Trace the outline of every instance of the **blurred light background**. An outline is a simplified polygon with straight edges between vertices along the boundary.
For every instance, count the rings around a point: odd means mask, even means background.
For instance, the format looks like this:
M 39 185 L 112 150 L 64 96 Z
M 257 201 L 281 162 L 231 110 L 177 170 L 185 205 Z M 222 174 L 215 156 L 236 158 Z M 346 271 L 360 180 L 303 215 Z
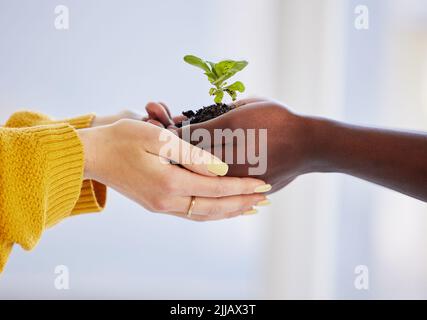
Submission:
M 251 63 L 240 77 L 247 85 L 247 94 L 266 96 L 283 101 L 297 112 L 320 115 L 355 123 L 407 129 L 427 130 L 427 8 L 425 0 L 284 0 L 154 1 L 0 0 L 0 120 L 3 124 L 11 113 L 22 108 L 40 111 L 58 118 L 86 113 L 111 114 L 125 108 L 143 109 L 147 100 L 166 101 L 175 113 L 210 102 L 207 94 L 208 86 L 203 76 L 183 63 L 182 56 L 191 53 L 213 60 L 224 58 L 245 58 Z M 427 208 L 424 203 L 356 179 L 334 174 L 302 176 L 287 188 L 272 196 L 272 206 L 255 216 L 202 224 L 150 213 L 110 189 L 107 209 L 103 213 L 75 217 L 46 232 L 37 248 L 29 253 L 16 246 L 0 281 L 0 298 L 166 298 L 223 298 L 324 299 L 427 298 Z M 57 5 L 66 5 L 70 11 L 70 30 L 62 31 L 54 29 L 54 10 Z M 57 291 L 54 286 L 56 265 L 67 265 L 70 271 L 70 290 Z M 357 290 L 354 285 L 357 265 L 366 265 L 369 270 L 369 290 Z M 358 4 L 369 8 L 369 30 L 357 30 L 354 24 Z

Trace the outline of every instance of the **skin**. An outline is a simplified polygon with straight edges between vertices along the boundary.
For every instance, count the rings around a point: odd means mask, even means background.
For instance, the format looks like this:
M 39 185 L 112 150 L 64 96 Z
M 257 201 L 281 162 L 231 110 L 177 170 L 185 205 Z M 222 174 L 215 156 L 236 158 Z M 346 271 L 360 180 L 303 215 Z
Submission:
M 234 217 L 252 209 L 254 205 L 266 199 L 265 195 L 254 192 L 257 187 L 265 184 L 263 180 L 252 178 L 219 177 L 210 171 L 208 164 L 213 163 L 222 163 L 219 159 L 183 141 L 169 131 L 150 123 L 148 117 L 144 123 L 138 114 L 134 113 L 123 112 L 114 116 L 96 118 L 91 128 L 79 130 L 78 132 L 84 147 L 85 159 L 85 179 L 94 179 L 113 188 L 151 211 L 165 213 L 185 218 L 192 196 L 196 196 L 196 202 L 192 215 L 189 219 L 196 221 L 215 220 Z M 171 154 L 162 154 L 161 149 L 166 143 L 160 140 L 160 135 L 168 133 L 168 140 L 174 142 Z M 173 161 L 181 165 L 172 164 L 164 159 Z M 166 112 L 162 105 L 162 112 Z
M 267 172 L 263 175 L 258 177 L 273 185 L 271 192 L 281 189 L 300 175 L 317 172 L 334 172 L 346 174 L 378 184 L 423 201 L 427 201 L 427 133 L 408 132 L 357 126 L 327 119 L 299 115 L 290 111 L 282 104 L 264 99 L 247 99 L 236 102 L 238 108 L 219 117 L 203 123 L 190 125 L 192 131 L 202 127 L 213 133 L 213 129 L 268 128 L 268 163 Z M 240 165 L 230 163 L 229 175 L 238 176 L 247 176 L 248 163 Z M 233 143 L 223 143 L 215 148 L 242 150 L 244 146 Z M 178 130 L 178 134 L 182 134 L 182 130 Z

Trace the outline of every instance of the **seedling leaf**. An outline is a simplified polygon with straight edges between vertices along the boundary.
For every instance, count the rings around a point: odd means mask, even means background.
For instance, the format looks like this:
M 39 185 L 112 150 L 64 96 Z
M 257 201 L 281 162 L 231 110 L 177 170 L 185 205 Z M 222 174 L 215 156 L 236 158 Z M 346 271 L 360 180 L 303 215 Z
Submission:
M 245 87 L 243 83 L 239 81 L 238 81 L 234 82 L 234 83 L 230 85 L 225 87 L 225 89 L 236 91 L 243 92 L 245 91 Z
M 220 104 L 222 101 L 224 94 L 225 93 L 221 90 L 218 90 L 215 95 L 215 100 L 214 98 L 215 103 Z
M 227 86 L 226 80 L 230 78 L 238 72 L 244 69 L 248 64 L 248 62 L 243 60 L 242 61 L 226 60 L 220 61 L 218 64 L 210 61 L 205 61 L 193 55 L 185 55 L 184 61 L 205 71 L 204 73 L 208 78 L 209 82 L 215 86 L 209 90 L 209 95 L 215 96 L 214 100 L 217 104 L 221 103 L 224 96 L 224 92 L 227 92 L 231 97 L 234 102 L 237 96 L 237 92 L 245 92 L 245 87 L 243 83 L 239 81 L 237 81 Z
M 211 71 L 208 64 L 206 62 L 199 58 L 193 55 L 187 55 L 184 57 L 184 61 L 192 65 L 200 68 L 206 72 L 208 73 L 211 72 Z

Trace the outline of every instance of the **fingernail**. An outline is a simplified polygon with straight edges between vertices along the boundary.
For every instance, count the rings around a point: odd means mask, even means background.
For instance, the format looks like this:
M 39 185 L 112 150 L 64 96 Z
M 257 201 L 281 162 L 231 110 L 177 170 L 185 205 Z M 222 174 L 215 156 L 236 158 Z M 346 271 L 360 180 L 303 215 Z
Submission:
M 255 214 L 259 211 L 255 209 L 251 209 L 251 210 L 246 211 L 242 214 L 245 215 L 250 215 Z
M 228 170 L 228 166 L 227 164 L 222 162 L 217 162 L 219 163 L 215 163 L 207 164 L 207 167 L 208 171 L 216 175 L 223 176 L 227 174 Z
M 255 188 L 254 192 L 257 193 L 261 193 L 270 191 L 272 188 L 273 187 L 269 184 L 266 184 L 259 186 Z
M 271 202 L 267 199 L 265 200 L 260 201 L 255 205 L 258 206 L 267 206 L 271 204 Z

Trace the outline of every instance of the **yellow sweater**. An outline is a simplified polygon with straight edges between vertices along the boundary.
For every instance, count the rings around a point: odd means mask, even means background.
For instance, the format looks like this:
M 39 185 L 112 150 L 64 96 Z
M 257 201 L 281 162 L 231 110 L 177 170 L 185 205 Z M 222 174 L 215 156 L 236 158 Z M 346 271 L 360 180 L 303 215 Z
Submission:
M 15 243 L 27 250 L 31 250 L 38 242 L 44 230 L 56 224 L 68 216 L 83 213 L 101 211 L 105 205 L 106 187 L 98 182 L 90 180 L 83 180 L 84 160 L 83 147 L 75 129 L 89 127 L 93 119 L 93 115 L 89 115 L 61 121 L 55 121 L 41 114 L 23 111 L 13 114 L 4 126 L 0 128 L 0 273 L 2 272 L 12 248 Z

